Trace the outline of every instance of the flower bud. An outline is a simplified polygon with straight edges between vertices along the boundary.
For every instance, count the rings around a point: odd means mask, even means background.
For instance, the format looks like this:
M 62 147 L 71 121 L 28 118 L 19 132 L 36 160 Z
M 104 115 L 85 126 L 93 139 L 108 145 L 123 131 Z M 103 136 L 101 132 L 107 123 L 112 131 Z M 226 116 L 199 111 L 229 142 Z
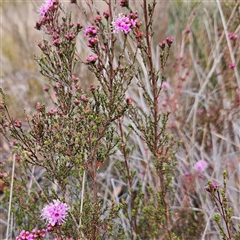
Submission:
M 233 69 L 237 66 L 236 65 L 235 63 L 231 63 L 227 66 L 231 69 Z
M 95 87 L 92 83 L 90 86 L 90 90 L 93 91 L 95 90 Z
M 44 88 L 44 92 L 45 90 L 47 92 L 49 89 L 48 85 L 47 87 L 46 85 Z
M 129 5 L 129 0 L 120 0 L 120 6 L 123 7 L 128 7 Z
M 76 83 L 80 80 L 79 79 L 78 77 L 74 77 L 73 75 L 72 80 L 75 84 Z
M 108 10 L 106 11 L 105 12 L 104 10 L 103 15 L 106 19 L 107 21 L 110 15 Z
M 42 109 L 42 107 L 40 103 L 37 103 L 36 106 L 36 110 L 38 110 L 38 111 Z
M 78 106 L 80 102 L 78 99 L 74 99 L 74 101 L 73 101 L 76 106 Z
M 103 18 L 99 15 L 97 15 L 94 20 L 96 22 L 100 22 L 102 19 Z
M 127 99 L 126 97 L 126 101 L 128 105 L 131 105 L 132 103 L 132 98 L 128 97 Z
M 80 22 L 77 22 L 77 30 L 79 30 L 83 28 L 83 27 Z
M 159 43 L 159 47 L 162 49 L 164 49 L 166 45 L 166 43 L 167 42 L 163 41 Z
M 22 122 L 18 120 L 17 119 L 14 123 L 14 126 L 18 128 L 21 128 L 22 124 Z
M 167 40 L 166 41 L 169 46 L 171 46 L 174 40 L 173 37 L 169 37 L 165 39 Z
M 84 95 L 83 96 L 82 94 L 81 99 L 83 102 L 88 102 L 88 98 Z

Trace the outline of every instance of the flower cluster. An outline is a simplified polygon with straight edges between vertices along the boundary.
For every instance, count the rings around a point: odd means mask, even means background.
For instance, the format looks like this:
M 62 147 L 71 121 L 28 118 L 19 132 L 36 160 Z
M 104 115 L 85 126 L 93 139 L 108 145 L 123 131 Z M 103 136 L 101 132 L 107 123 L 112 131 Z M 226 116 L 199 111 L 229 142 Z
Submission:
M 61 202 L 58 200 L 54 200 L 53 203 L 51 203 L 45 207 L 43 208 L 42 213 L 41 215 L 43 219 L 46 219 L 49 224 L 53 226 L 60 225 L 62 225 L 64 221 L 67 216 L 67 214 L 68 208 L 66 204 Z
M 38 10 L 39 14 L 43 17 L 36 23 L 35 28 L 38 30 L 40 30 L 42 26 L 47 25 L 50 23 L 53 18 L 53 17 L 59 6 L 60 2 L 57 0 L 45 0 L 44 4 L 40 7 L 39 12 Z
M 118 18 L 116 20 L 112 22 L 113 30 L 116 33 L 120 31 L 126 34 L 128 34 L 131 30 L 131 29 L 136 27 L 137 22 L 137 18 L 133 18 L 132 16 L 126 16 L 122 14 L 119 14 Z
M 164 41 L 163 41 L 159 43 L 159 47 L 164 50 L 165 46 L 166 46 L 166 42 Z
M 45 229 L 38 230 L 34 229 L 31 232 L 23 230 L 21 231 L 19 236 L 16 237 L 16 240 L 29 240 L 40 239 L 45 237 L 45 234 L 47 230 Z
M 99 42 L 98 38 L 96 37 L 91 37 L 88 39 L 88 43 L 87 46 L 92 48 L 93 47 Z
M 167 37 L 166 40 L 163 41 L 158 44 L 161 49 L 164 50 L 166 46 L 166 43 L 170 48 L 172 44 L 174 40 L 174 38 L 172 37 Z
M 21 128 L 22 124 L 22 122 L 18 120 L 17 119 L 14 123 L 14 126 L 18 128 Z
M 84 36 L 89 36 L 88 43 L 88 47 L 89 47 L 93 48 L 99 41 L 97 36 L 96 36 L 98 32 L 97 28 L 94 26 L 88 26 L 86 30 L 85 31 Z
M 84 36 L 88 36 L 92 37 L 96 36 L 98 32 L 96 27 L 94 26 L 88 26 L 86 30 L 85 31 Z
M 169 46 L 171 46 L 174 40 L 174 38 L 172 37 L 168 37 L 167 36 L 166 41 Z
M 47 228 L 45 230 L 44 228 L 40 230 L 33 229 L 31 232 L 23 230 L 20 232 L 19 236 L 16 237 L 16 240 L 31 240 L 40 239 L 44 238 L 47 232 L 50 232 L 54 231 L 54 227 L 57 226 L 55 227 L 62 225 L 67 215 L 68 208 L 66 204 L 59 201 L 59 200 L 55 200 L 51 203 L 44 208 L 43 207 L 42 214 L 41 213 L 42 218 L 47 220 L 48 222 Z M 72 238 L 68 239 L 71 240 L 71 239 Z

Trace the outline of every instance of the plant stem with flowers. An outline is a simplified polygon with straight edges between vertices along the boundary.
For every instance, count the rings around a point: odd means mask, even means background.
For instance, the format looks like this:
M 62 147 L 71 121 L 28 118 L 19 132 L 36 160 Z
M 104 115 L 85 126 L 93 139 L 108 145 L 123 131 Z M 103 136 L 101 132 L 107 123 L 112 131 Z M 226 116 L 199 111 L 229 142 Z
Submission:
M 226 194 L 227 186 L 226 181 L 227 173 L 225 170 L 223 173 L 223 188 L 220 188 L 220 184 L 219 186 L 214 180 L 208 182 L 208 187 L 207 185 L 206 189 L 211 195 L 213 201 L 219 213 L 215 214 L 214 219 L 217 224 L 219 228 L 220 233 L 223 239 L 226 240 L 239 239 L 240 237 L 240 232 L 238 229 L 236 233 L 233 233 L 233 230 L 234 226 L 231 218 L 233 213 L 233 212 L 232 208 L 228 206 L 227 196 Z M 222 222 L 223 220 L 224 224 L 223 226 Z M 232 237 L 234 236 L 235 238 Z

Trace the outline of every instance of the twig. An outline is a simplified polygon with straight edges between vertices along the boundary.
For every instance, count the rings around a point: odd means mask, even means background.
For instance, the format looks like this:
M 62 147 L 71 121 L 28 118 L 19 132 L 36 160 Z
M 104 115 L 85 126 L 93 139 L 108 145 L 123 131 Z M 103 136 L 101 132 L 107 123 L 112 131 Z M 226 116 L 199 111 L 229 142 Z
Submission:
M 81 200 L 80 211 L 79 228 L 82 224 L 82 219 L 83 205 L 84 192 L 85 186 L 85 171 L 84 169 L 82 184 Z
M 9 230 L 10 232 L 10 227 L 11 211 L 11 205 L 12 201 L 13 189 L 14 173 L 15 169 L 15 153 L 13 156 L 12 174 L 11 179 L 10 194 L 9 201 L 8 216 L 7 226 L 6 237 L 8 240 Z

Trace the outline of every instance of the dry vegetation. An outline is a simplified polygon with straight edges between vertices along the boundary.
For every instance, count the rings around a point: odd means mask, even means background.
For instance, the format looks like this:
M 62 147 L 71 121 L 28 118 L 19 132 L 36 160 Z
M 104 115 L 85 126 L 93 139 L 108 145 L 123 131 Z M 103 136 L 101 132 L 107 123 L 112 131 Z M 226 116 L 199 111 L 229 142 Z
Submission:
M 160 100 L 163 112 L 171 111 L 168 123 L 168 131 L 174 135 L 181 143 L 176 155 L 178 164 L 174 184 L 176 188 L 175 197 L 172 207 L 174 212 L 175 232 L 184 239 L 220 239 L 217 227 L 214 223 L 213 218 L 216 209 L 209 195 L 204 188 L 209 179 L 222 183 L 222 173 L 225 168 L 228 172 L 227 189 L 229 204 L 233 209 L 234 215 L 233 220 L 236 225 L 240 223 L 239 211 L 240 207 L 240 80 L 239 76 L 240 56 L 240 10 L 239 1 L 205 2 L 194 2 L 171 1 L 158 4 L 154 24 L 155 36 L 154 40 L 155 44 L 163 40 L 168 36 L 174 36 L 174 42 L 166 71 L 168 87 L 162 89 L 162 96 Z M 49 101 L 43 87 L 49 83 L 38 73 L 38 68 L 33 59 L 33 54 L 40 53 L 35 41 L 44 37 L 33 28 L 38 17 L 36 11 L 40 3 L 22 2 L 3 2 L 1 6 L 3 15 L 1 25 L 3 35 L 2 42 L 2 70 L 2 86 L 7 96 L 8 105 L 13 117 L 24 120 L 24 108 L 29 114 L 33 111 L 37 102 L 45 102 Z M 120 183 L 111 179 L 118 179 L 120 172 L 115 172 L 115 176 L 109 174 L 113 165 L 110 160 L 109 165 L 105 166 L 101 174 L 105 184 L 102 190 L 102 194 L 107 196 L 110 191 L 116 196 L 123 190 Z M 131 139 L 139 145 L 131 164 L 135 165 L 139 172 L 143 171 L 150 161 L 149 154 L 144 145 L 139 139 Z M 0 238 L 4 239 L 7 223 L 11 223 L 7 217 L 7 205 L 0 206 Z M 77 73 L 80 78 L 82 85 L 87 87 L 95 80 L 92 74 L 84 68 L 78 66 Z M 8 161 L 11 170 L 12 158 L 9 147 L 1 135 L 0 148 L 2 161 Z M 205 159 L 209 165 L 208 169 L 200 176 L 194 169 L 194 165 L 201 159 Z M 88 56 L 83 43 L 84 39 L 79 38 L 78 45 L 83 47 L 80 52 L 81 56 Z M 4 188 L 8 188 L 11 186 L 4 186 L 0 179 L 0 190 L 3 198 Z M 135 94 L 134 88 L 128 92 L 132 98 L 140 98 Z M 229 32 L 238 35 L 235 40 L 229 39 Z M 159 50 L 156 46 L 155 61 L 157 67 Z M 36 169 L 34 173 L 37 180 L 41 177 Z M 140 7 L 137 1 L 132 1 L 133 6 Z M 105 5 L 98 2 L 100 11 Z M 232 63 L 236 63 L 235 69 L 228 66 Z M 147 177 L 151 180 L 151 170 Z M 15 173 L 19 173 L 16 166 Z M 146 108 L 143 103 L 142 108 Z

